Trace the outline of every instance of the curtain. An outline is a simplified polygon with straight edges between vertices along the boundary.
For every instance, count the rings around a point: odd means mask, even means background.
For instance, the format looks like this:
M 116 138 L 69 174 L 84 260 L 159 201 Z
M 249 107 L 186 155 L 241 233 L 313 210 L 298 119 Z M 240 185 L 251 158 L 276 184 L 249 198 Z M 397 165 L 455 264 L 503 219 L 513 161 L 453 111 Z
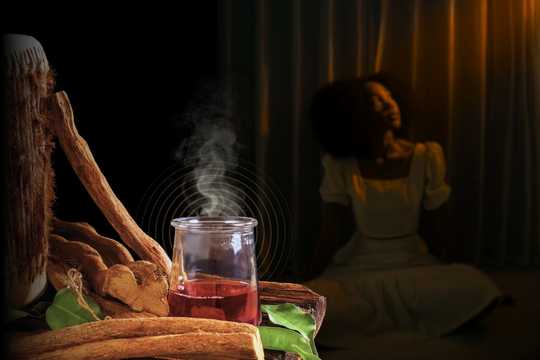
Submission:
M 443 145 L 448 163 L 448 178 L 453 190 L 448 208 L 450 224 L 447 229 L 464 259 L 482 265 L 509 265 L 530 266 L 540 263 L 540 0 L 258 0 L 254 1 L 226 0 L 221 3 L 222 65 L 223 78 L 233 101 L 239 137 L 248 150 L 246 154 L 264 177 L 271 179 L 287 199 L 292 215 L 292 236 L 290 241 L 296 252 L 294 262 L 298 262 L 318 235 L 320 216 L 319 182 L 321 177 L 320 152 L 306 116 L 306 108 L 315 90 L 329 81 L 383 71 L 391 74 L 410 85 L 414 92 L 418 111 L 410 130 L 414 141 L 435 140 Z

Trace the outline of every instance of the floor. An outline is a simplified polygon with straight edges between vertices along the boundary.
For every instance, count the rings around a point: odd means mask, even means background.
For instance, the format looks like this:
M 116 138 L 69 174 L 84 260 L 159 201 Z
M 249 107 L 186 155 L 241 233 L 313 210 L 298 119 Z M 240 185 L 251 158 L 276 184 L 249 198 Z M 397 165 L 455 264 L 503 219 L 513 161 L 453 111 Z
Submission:
M 488 271 L 503 292 L 511 295 L 514 300 L 513 304 L 499 306 L 484 322 L 453 335 L 441 338 L 429 338 L 411 334 L 396 333 L 367 337 L 360 337 L 349 334 L 343 334 L 344 343 L 349 346 L 338 349 L 319 349 L 321 359 L 325 360 L 344 359 L 375 359 L 379 360 L 390 359 L 404 360 L 409 359 L 435 359 L 442 360 L 457 359 L 472 360 L 487 359 L 494 360 L 501 359 L 540 360 L 540 270 L 528 271 L 518 270 Z

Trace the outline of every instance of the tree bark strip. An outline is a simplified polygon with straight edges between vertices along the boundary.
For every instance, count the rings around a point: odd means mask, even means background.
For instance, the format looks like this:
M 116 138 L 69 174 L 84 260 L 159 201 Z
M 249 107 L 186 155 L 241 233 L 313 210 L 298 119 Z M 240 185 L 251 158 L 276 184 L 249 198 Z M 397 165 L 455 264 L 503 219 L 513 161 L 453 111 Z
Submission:
M 52 232 L 69 240 L 73 240 L 85 243 L 91 246 L 98 251 L 106 265 L 109 267 L 116 264 L 120 264 L 127 265 L 133 262 L 134 260 L 130 253 L 122 244 L 117 241 L 98 234 L 96 230 L 92 226 L 87 223 L 77 222 L 70 222 L 64 221 L 54 218 L 51 223 L 52 225 Z
M 5 35 L 2 73 L 5 78 L 4 99 L 6 124 L 5 129 L 6 152 L 5 161 L 7 206 L 6 211 L 6 247 L 5 262 L 6 298 L 12 308 L 20 308 L 35 300 L 46 287 L 46 267 L 48 247 L 48 222 L 52 213 L 51 209 L 54 199 L 54 174 L 51 161 L 51 153 L 54 146 L 52 132 L 40 105 L 49 92 L 48 82 L 53 80 L 45 53 L 38 42 L 31 37 L 18 35 Z M 26 44 L 23 49 L 20 44 Z
M 31 359 L 38 360 L 92 360 L 96 359 L 111 360 L 131 358 L 150 357 L 162 355 L 168 357 L 184 360 L 212 359 L 217 360 L 264 360 L 264 354 L 261 344 L 252 333 L 206 333 L 187 333 L 181 334 L 114 339 L 88 343 L 67 347 L 53 351 L 33 355 Z M 27 357 L 18 357 L 16 353 L 14 359 L 21 359 Z
M 81 344 L 101 343 L 112 340 L 121 339 L 130 339 L 127 343 L 142 338 L 165 336 L 173 334 L 191 336 L 197 334 L 215 334 L 208 337 L 209 344 L 215 343 L 216 349 L 208 348 L 209 353 L 220 349 L 219 344 L 221 340 L 213 338 L 222 335 L 236 335 L 240 334 L 252 336 L 254 340 L 260 346 L 260 338 L 257 328 L 251 325 L 225 321 L 205 319 L 173 317 L 158 317 L 154 318 L 134 319 L 117 319 L 105 320 L 73 326 L 58 330 L 41 333 L 37 335 L 18 336 L 9 343 L 14 355 L 23 355 L 34 358 L 34 355 L 49 353 L 53 354 L 65 348 L 73 348 Z M 164 351 L 165 347 L 151 354 L 138 354 L 138 356 L 167 355 L 177 355 L 182 353 Z M 187 337 L 182 340 L 187 342 L 206 341 L 206 338 L 193 338 Z M 123 342 L 108 344 L 121 349 Z M 155 342 L 155 346 L 161 346 L 161 339 Z M 142 347 L 151 345 L 147 341 Z M 193 342 L 194 350 L 198 349 Z M 245 344 L 243 339 L 238 342 Z M 233 336 L 228 340 L 235 340 Z M 190 350 L 184 348 L 184 352 Z
M 315 317 L 316 323 L 316 331 L 318 331 L 322 325 L 326 310 L 326 298 L 316 293 L 303 285 L 291 283 L 283 283 L 260 281 L 259 284 L 259 290 L 260 300 L 262 304 L 292 303 L 306 310 Z M 263 321 L 268 319 L 263 318 Z
M 142 259 L 154 262 L 164 274 L 168 275 L 171 267 L 171 260 L 160 245 L 140 228 L 114 193 L 95 160 L 86 141 L 79 135 L 74 122 L 74 117 L 70 102 L 65 92 L 60 92 L 51 96 L 49 103 L 49 112 L 54 130 L 65 153 L 72 167 L 86 189 L 97 205 L 124 242 L 128 246 Z

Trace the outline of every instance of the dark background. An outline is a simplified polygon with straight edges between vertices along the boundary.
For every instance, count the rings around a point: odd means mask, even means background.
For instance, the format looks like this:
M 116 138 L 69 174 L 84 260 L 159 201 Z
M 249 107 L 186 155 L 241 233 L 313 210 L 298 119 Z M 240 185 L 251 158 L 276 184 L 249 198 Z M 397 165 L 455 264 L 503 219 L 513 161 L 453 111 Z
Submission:
M 212 0 L 192 2 L 182 2 L 180 6 L 170 8 L 153 6 L 152 10 L 131 5 L 124 9 L 98 8 L 26 8 L 3 15 L 4 33 L 19 33 L 33 36 L 41 43 L 56 74 L 56 91 L 65 90 L 72 103 L 79 132 L 88 143 L 98 164 L 118 197 L 134 217 L 143 195 L 150 185 L 173 161 L 174 152 L 187 135 L 177 128 L 197 91 L 206 85 L 218 86 L 220 82 L 219 65 L 219 2 Z M 105 235 L 117 237 L 89 196 L 70 167 L 58 145 L 53 158 L 56 175 L 56 191 L 55 214 L 65 220 L 89 222 Z

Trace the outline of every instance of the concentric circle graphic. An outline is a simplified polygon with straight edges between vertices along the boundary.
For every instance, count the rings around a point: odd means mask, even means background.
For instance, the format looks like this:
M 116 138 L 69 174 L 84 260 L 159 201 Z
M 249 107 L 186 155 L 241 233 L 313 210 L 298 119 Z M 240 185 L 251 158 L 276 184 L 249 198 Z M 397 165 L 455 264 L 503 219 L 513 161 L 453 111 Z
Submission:
M 137 220 L 143 230 L 161 244 L 168 253 L 172 254 L 174 242 L 174 229 L 170 223 L 173 218 L 205 215 L 202 210 L 208 206 L 208 194 L 202 195 L 200 189 L 210 189 L 212 196 L 219 197 L 214 212 L 222 216 L 243 216 L 255 218 L 258 222 L 255 232 L 256 258 L 259 278 L 265 280 L 276 279 L 287 269 L 292 253 L 291 215 L 284 196 L 271 181 L 260 176 L 251 164 L 231 164 L 223 163 L 218 166 L 211 166 L 206 170 L 220 176 L 197 177 L 197 173 L 193 167 L 180 164 L 174 165 L 165 170 L 149 187 L 143 196 L 137 212 Z

